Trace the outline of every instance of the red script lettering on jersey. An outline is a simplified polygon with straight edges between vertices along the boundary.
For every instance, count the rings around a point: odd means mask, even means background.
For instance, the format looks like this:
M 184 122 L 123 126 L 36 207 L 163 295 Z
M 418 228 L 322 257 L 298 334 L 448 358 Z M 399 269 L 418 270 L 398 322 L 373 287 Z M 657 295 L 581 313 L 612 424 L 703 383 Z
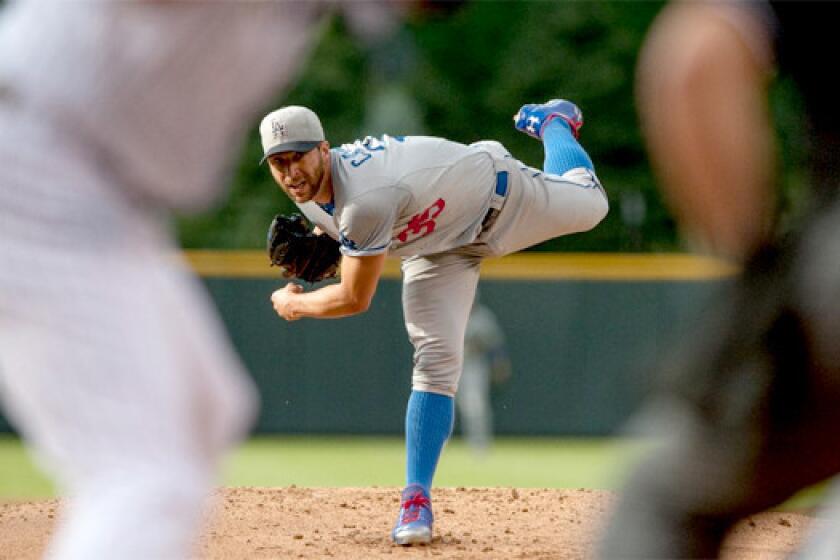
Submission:
M 406 243 L 411 235 L 411 238 L 422 237 L 431 233 L 435 230 L 436 224 L 435 219 L 443 210 L 445 206 L 445 201 L 441 198 L 421 213 L 412 216 L 405 229 L 400 232 L 397 236 L 400 242 Z

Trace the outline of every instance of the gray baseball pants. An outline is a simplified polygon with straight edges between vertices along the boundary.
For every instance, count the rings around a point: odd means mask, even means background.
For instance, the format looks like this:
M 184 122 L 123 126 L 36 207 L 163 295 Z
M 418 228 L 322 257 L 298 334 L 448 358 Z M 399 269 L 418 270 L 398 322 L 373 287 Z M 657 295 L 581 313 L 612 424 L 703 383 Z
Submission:
M 516 161 L 499 142 L 488 141 L 480 143 L 493 157 L 498 182 L 501 173 L 507 180 L 507 191 L 495 222 L 483 229 L 472 244 L 441 253 L 403 258 L 403 308 L 406 327 L 414 348 L 413 389 L 454 396 L 462 370 L 464 336 L 478 281 L 482 258 L 502 256 L 537 244 L 555 237 L 589 230 L 599 223 L 608 211 L 607 197 L 593 172 L 580 168 L 571 170 L 562 176 L 549 175 Z M 488 191 L 495 189 L 497 185 L 488 185 Z

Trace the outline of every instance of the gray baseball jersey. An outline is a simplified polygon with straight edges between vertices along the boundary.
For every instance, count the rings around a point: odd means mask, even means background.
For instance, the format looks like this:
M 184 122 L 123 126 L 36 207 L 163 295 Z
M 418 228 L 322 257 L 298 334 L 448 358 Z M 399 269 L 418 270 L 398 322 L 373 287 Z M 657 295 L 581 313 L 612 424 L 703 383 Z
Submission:
M 334 204 L 326 210 L 332 219 L 314 209 L 314 202 L 300 205 L 305 214 L 323 229 L 340 240 L 342 253 L 353 256 L 364 256 L 386 252 L 398 256 L 421 255 L 441 252 L 471 243 L 477 236 L 483 216 L 488 210 L 491 191 L 489 187 L 496 178 L 492 161 L 486 152 L 445 139 L 429 137 L 391 137 L 386 135 L 380 139 L 370 137 L 332 150 L 331 167 L 334 189 Z

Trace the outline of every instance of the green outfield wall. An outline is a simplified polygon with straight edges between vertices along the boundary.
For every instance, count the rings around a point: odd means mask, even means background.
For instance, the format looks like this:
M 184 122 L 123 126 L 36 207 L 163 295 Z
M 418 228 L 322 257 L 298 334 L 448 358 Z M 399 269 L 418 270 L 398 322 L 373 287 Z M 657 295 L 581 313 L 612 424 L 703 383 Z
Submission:
M 615 433 L 637 406 L 651 382 L 652 364 L 660 354 L 693 330 L 697 314 L 731 278 L 735 270 L 723 263 L 686 255 L 550 255 L 536 253 L 486 261 L 482 271 L 481 299 L 497 313 L 507 335 L 514 372 L 512 379 L 496 393 L 493 401 L 497 434 L 602 435 Z M 263 401 L 256 431 L 271 433 L 331 433 L 396 434 L 402 431 L 404 407 L 410 388 L 412 352 L 402 321 L 401 286 L 397 261 L 390 261 L 371 308 L 364 315 L 336 320 L 303 320 L 287 323 L 276 316 L 268 300 L 272 290 L 284 283 L 275 270 L 267 267 L 261 253 L 189 253 L 190 262 L 203 277 L 236 346 L 259 387 Z

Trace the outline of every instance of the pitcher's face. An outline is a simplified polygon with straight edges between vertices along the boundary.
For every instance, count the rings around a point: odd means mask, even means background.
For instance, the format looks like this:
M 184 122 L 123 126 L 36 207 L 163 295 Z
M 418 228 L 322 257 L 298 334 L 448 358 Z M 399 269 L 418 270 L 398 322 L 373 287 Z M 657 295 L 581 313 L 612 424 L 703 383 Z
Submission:
M 268 160 L 272 175 L 277 183 L 292 201 L 300 204 L 315 199 L 323 187 L 325 182 L 326 166 L 328 162 L 326 142 L 307 152 L 283 152 L 270 156 Z

